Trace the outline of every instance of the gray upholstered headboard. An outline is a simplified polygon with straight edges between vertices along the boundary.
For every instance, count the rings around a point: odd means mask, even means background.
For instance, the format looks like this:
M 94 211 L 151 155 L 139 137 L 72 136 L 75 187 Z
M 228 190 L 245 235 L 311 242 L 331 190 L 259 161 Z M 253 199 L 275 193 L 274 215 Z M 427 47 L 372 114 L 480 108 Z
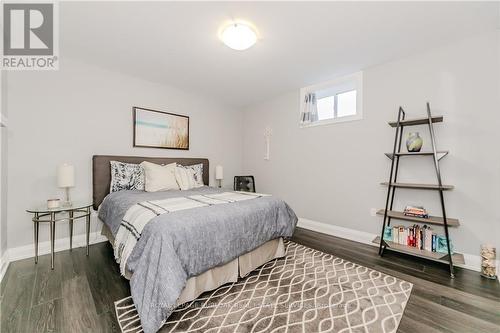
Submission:
M 93 157 L 93 166 L 92 170 L 93 174 L 93 207 L 95 211 L 102 202 L 107 194 L 109 194 L 111 177 L 110 161 L 117 161 L 138 164 L 144 161 L 160 164 L 167 164 L 175 162 L 184 165 L 203 164 L 203 181 L 205 185 L 209 185 L 209 163 L 208 159 L 200 158 L 173 158 L 151 157 L 125 156 L 95 155 Z

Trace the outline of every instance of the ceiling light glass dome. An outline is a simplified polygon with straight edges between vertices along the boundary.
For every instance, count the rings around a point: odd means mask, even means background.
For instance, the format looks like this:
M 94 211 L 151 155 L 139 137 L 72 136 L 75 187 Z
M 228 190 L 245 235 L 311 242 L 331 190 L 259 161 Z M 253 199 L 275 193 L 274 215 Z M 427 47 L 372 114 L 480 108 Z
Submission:
M 235 50 L 244 50 L 249 48 L 255 44 L 257 40 L 257 36 L 254 30 L 248 25 L 241 23 L 233 23 L 224 28 L 221 34 L 221 39 L 225 45 Z

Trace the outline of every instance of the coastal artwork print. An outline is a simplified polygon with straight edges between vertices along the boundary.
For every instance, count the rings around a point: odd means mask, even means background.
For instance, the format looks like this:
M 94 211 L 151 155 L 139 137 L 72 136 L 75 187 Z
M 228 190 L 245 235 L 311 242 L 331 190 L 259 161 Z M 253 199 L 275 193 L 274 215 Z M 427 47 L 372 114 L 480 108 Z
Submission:
M 154 110 L 137 107 L 133 107 L 134 127 L 134 147 L 145 147 L 171 149 L 176 149 L 189 150 L 189 117 L 181 115 Z

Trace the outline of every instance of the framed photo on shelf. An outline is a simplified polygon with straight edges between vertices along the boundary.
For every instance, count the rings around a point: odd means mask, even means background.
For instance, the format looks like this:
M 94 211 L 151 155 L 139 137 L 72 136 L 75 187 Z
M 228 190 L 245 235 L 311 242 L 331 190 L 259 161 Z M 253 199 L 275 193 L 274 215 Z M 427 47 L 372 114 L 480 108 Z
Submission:
M 189 117 L 187 116 L 160 111 L 138 107 L 133 107 L 133 147 L 140 147 L 188 150 L 189 150 Z

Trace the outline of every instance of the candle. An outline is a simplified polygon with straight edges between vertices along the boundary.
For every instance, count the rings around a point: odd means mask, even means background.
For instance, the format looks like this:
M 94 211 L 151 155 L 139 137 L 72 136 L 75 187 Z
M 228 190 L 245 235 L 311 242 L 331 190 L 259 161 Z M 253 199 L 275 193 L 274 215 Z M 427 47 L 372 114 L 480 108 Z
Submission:
M 48 209 L 53 209 L 58 208 L 60 203 L 60 199 L 48 199 L 47 201 L 47 205 Z

